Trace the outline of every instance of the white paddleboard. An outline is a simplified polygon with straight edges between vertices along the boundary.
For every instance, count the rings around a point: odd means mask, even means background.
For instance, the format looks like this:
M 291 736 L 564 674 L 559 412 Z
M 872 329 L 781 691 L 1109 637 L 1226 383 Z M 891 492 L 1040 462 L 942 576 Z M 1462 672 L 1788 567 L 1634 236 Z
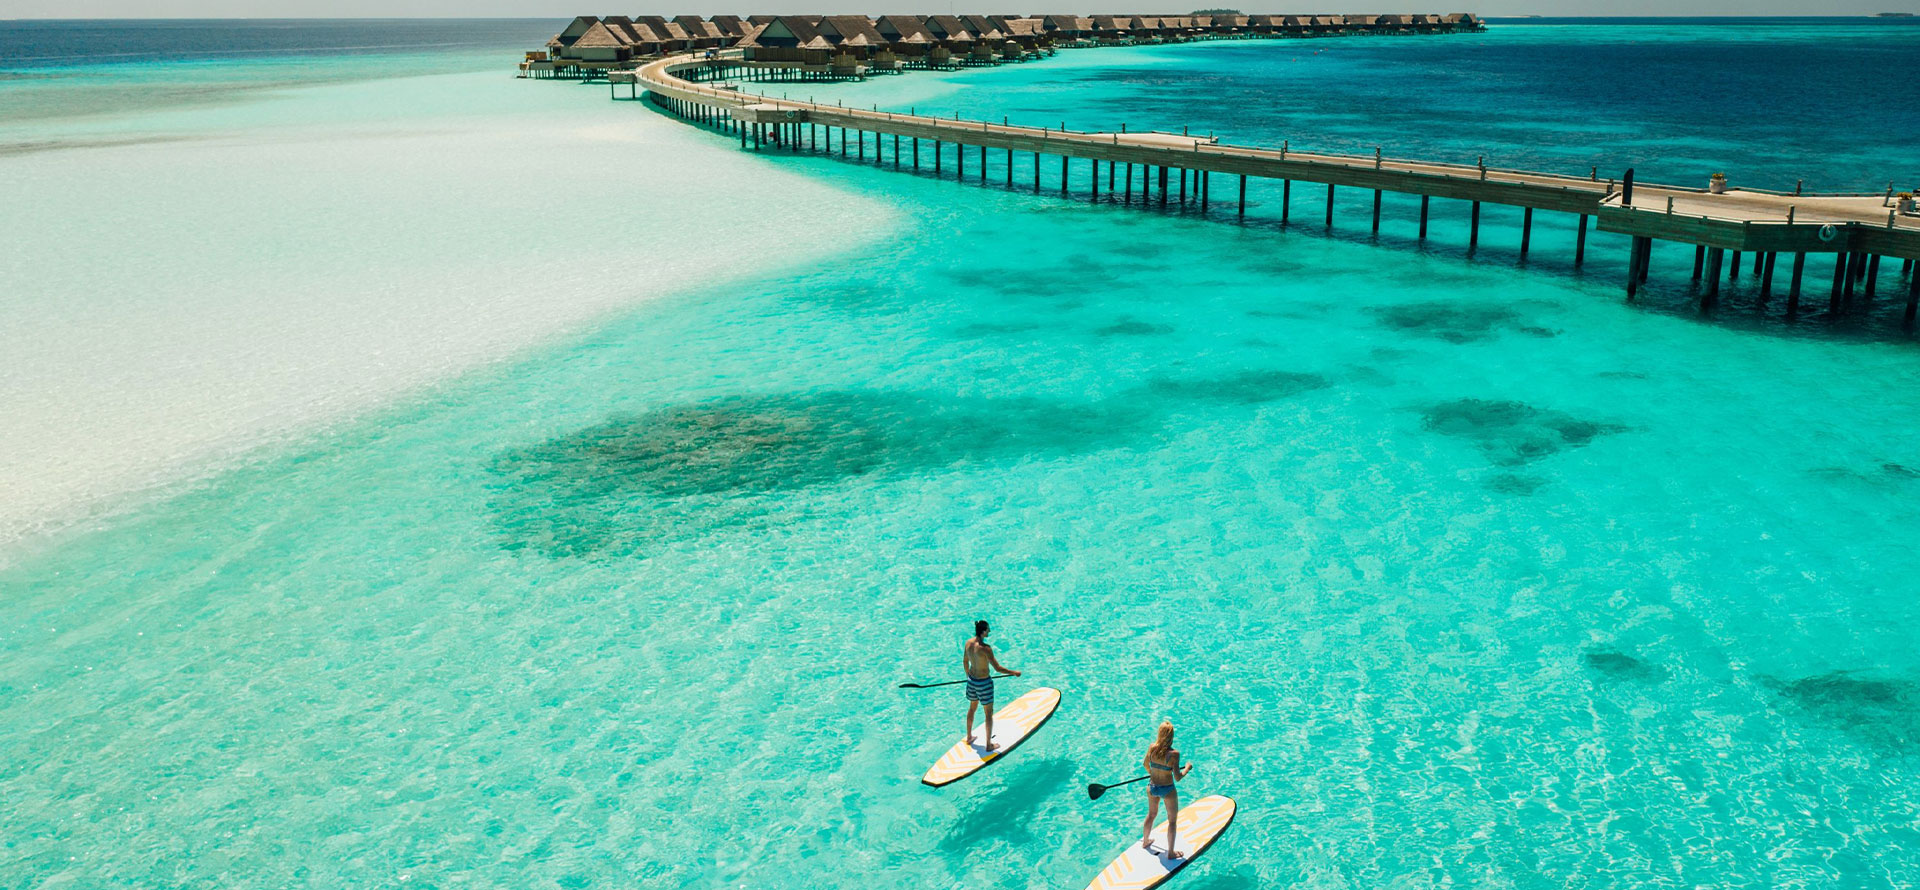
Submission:
M 999 746 L 989 754 L 986 747 L 984 720 L 978 720 L 969 739 L 955 743 L 923 776 L 922 783 L 934 787 L 941 787 L 966 777 L 1009 753 L 1042 727 L 1053 715 L 1061 699 L 1060 690 L 1043 687 L 1025 693 L 994 714 L 994 740 Z
M 1087 890 L 1148 890 L 1158 887 L 1198 857 L 1218 839 L 1232 823 L 1237 808 L 1233 798 L 1215 795 L 1203 798 L 1181 809 L 1178 814 L 1179 834 L 1175 839 L 1184 859 L 1169 859 L 1171 850 L 1167 845 L 1167 821 L 1157 825 L 1150 836 L 1152 842 L 1150 848 L 1143 848 L 1137 838 L 1089 884 Z

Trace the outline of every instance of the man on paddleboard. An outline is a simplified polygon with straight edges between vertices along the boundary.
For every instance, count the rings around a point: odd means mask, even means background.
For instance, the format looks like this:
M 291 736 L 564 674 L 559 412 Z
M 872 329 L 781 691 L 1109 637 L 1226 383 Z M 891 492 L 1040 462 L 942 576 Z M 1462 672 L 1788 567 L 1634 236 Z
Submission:
M 1018 677 L 1021 673 L 998 664 L 993 648 L 984 641 L 990 631 L 989 622 L 979 619 L 975 625 L 975 635 L 965 643 L 963 650 L 963 670 L 967 678 L 966 697 L 969 703 L 967 713 L 964 740 L 971 741 L 976 708 L 984 708 L 986 749 L 989 753 L 999 747 L 993 738 L 994 671 Z

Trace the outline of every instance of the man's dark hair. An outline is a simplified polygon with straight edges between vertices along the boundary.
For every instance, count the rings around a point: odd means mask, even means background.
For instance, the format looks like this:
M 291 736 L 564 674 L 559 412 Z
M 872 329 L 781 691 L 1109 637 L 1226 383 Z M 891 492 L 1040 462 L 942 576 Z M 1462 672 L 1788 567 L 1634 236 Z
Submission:
M 982 636 L 989 631 L 989 623 L 985 620 L 977 620 L 975 623 L 975 634 L 976 638 Z

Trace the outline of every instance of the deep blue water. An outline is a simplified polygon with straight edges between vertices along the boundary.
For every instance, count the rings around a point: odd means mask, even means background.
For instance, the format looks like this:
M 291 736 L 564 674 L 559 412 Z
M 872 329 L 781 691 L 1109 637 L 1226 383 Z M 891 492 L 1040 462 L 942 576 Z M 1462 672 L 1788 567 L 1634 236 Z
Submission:
M 1331 38 L 1278 43 L 1265 40 L 1154 48 L 1144 58 L 971 88 L 922 110 L 1059 125 L 1059 109 L 1075 109 L 1065 125 L 1080 130 L 1190 128 L 1236 142 L 1367 154 L 1379 145 L 1388 155 L 1471 163 L 1484 154 L 1489 166 L 1616 176 L 1630 166 L 1643 178 L 1686 185 L 1724 171 L 1739 184 L 1790 191 L 1801 178 L 1811 190 L 1879 192 L 1893 179 L 1904 187 L 1920 181 L 1920 80 L 1912 66 L 1920 20 L 1827 17 L 1823 19 L 1525 20 L 1528 24 L 1497 24 L 1484 34 L 1426 38 Z M 1173 63 L 1173 56 L 1206 59 L 1202 64 Z

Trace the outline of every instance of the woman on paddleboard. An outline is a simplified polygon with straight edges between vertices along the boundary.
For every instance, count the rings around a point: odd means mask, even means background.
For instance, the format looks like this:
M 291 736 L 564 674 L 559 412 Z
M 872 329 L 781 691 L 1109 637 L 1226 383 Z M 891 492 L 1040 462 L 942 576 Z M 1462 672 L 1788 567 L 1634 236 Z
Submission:
M 1192 771 L 1193 763 L 1182 764 L 1180 752 L 1173 747 L 1174 728 L 1170 721 L 1163 721 L 1158 727 L 1155 740 L 1143 760 L 1149 776 L 1149 810 L 1144 824 L 1142 848 L 1151 849 L 1152 832 L 1159 807 L 1164 799 L 1169 819 L 1167 838 L 1167 852 L 1170 859 L 1184 859 L 1176 844 L 1179 799 L 1176 782 Z

